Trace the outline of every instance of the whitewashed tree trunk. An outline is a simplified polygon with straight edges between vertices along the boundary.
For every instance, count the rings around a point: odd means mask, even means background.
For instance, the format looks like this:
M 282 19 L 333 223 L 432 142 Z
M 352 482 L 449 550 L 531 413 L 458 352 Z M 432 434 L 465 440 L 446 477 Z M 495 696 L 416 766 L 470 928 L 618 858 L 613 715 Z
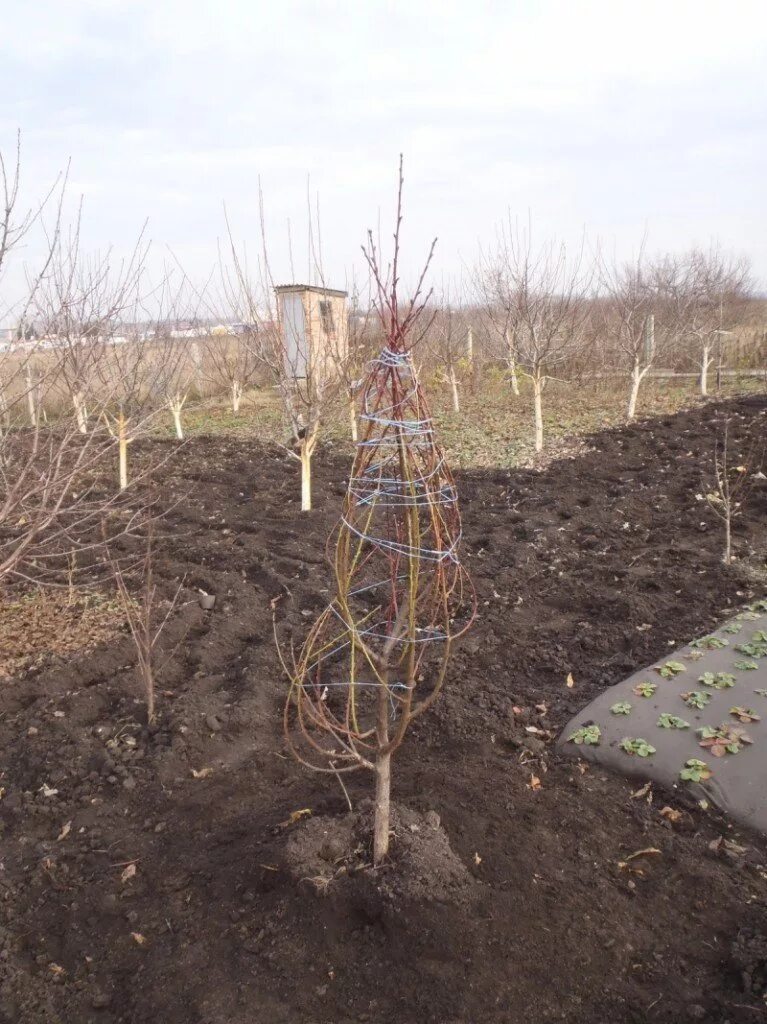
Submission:
M 636 357 L 631 374 L 631 382 L 627 414 L 627 422 L 630 423 L 635 419 L 638 396 L 641 383 L 649 369 L 649 364 L 642 368 L 638 357 Z
M 350 424 L 352 440 L 355 444 L 358 440 L 358 423 L 356 409 L 356 405 L 354 393 L 350 391 L 349 396 L 349 406 Z
M 460 402 L 457 377 L 454 368 L 451 368 L 449 376 L 449 380 L 451 388 L 452 404 L 454 412 L 459 414 L 460 410 Z
M 238 381 L 233 381 L 231 387 L 231 395 L 232 407 L 234 415 L 238 415 L 242 396 L 242 384 Z
M 170 403 L 170 408 L 172 413 L 175 431 L 177 439 L 183 440 L 184 436 L 181 419 L 181 415 L 183 404 L 175 401 Z
M 26 372 L 27 401 L 30 424 L 35 429 L 39 424 L 38 391 L 38 385 L 33 379 L 31 371 L 28 366 Z
M 311 480 L 311 462 L 314 444 L 309 438 L 304 438 L 301 442 L 300 454 L 301 470 L 301 511 L 310 511 L 312 507 Z
M 128 485 L 128 422 L 121 410 L 117 422 L 118 451 L 119 455 L 119 482 L 120 490 L 125 490 Z
M 380 864 L 388 853 L 390 824 L 391 762 L 391 752 L 377 754 L 375 768 L 376 781 L 374 811 L 374 840 L 373 859 L 374 865 Z M 389 714 L 388 689 L 380 684 L 378 699 L 376 737 L 379 748 L 385 747 L 389 741 L 388 718 Z
M 540 453 L 543 449 L 543 425 L 542 404 L 543 378 L 537 374 L 532 377 L 533 383 L 534 405 L 535 429 L 535 451 Z
M 78 389 L 72 393 L 72 398 L 76 416 L 76 420 L 79 432 L 83 434 L 87 433 L 87 429 L 88 413 L 83 394 Z
M 467 331 L 467 359 L 470 370 L 473 370 L 474 360 L 474 352 L 473 329 L 470 325 Z
M 710 345 L 704 344 L 702 351 L 700 374 L 700 394 L 705 398 L 708 394 L 708 372 L 713 358 L 711 355 L 711 349 Z
M 508 329 L 506 333 L 507 351 L 507 360 L 509 368 L 511 385 L 513 394 L 518 397 L 520 394 L 517 371 L 517 365 L 515 348 L 511 333 Z

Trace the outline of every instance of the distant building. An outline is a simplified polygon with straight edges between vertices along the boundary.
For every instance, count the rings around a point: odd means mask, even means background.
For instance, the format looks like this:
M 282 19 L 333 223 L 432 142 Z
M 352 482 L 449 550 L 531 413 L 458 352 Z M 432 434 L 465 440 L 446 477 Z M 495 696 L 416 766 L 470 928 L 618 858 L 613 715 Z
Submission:
M 279 286 L 275 287 L 283 338 L 285 371 L 292 377 L 306 377 L 308 367 L 316 367 L 326 362 L 342 362 L 348 354 L 348 324 L 347 291 L 297 284 Z

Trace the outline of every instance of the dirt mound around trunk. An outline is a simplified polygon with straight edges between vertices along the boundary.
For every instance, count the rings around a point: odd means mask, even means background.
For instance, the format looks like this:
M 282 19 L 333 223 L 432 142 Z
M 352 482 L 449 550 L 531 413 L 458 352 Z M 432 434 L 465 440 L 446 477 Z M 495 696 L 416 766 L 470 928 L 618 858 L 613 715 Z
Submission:
M 396 901 L 464 903 L 477 885 L 464 864 L 452 849 L 438 814 L 432 810 L 423 814 L 399 805 L 392 806 L 390 857 L 379 869 L 372 866 L 371 844 L 373 813 L 371 801 L 362 801 L 359 811 L 342 816 L 318 816 L 303 821 L 288 837 L 285 848 L 285 859 L 289 872 L 297 882 L 309 883 L 319 895 L 324 895 L 350 878 L 361 876 L 372 882 L 383 898 Z

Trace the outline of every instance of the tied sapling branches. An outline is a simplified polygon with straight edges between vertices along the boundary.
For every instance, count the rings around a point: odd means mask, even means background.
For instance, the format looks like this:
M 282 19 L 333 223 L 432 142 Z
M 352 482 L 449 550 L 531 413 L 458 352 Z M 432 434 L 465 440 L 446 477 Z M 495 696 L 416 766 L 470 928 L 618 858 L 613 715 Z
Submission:
M 453 643 L 471 625 L 475 610 L 474 591 L 458 556 L 461 526 L 455 483 L 435 436 L 432 419 L 412 362 L 411 349 L 416 326 L 430 296 L 422 294 L 431 251 L 410 303 L 401 307 L 398 297 L 398 268 L 402 191 L 401 163 L 393 260 L 388 271 L 383 270 L 371 234 L 364 250 L 377 291 L 376 307 L 384 329 L 384 348 L 369 366 L 361 390 L 360 433 L 341 518 L 328 546 L 334 545 L 335 597 L 314 624 L 292 666 L 285 666 L 291 681 L 284 714 L 287 740 L 296 757 L 310 768 L 338 775 L 365 768 L 376 775 L 372 860 L 378 866 L 388 854 L 392 755 L 402 743 L 409 725 L 435 701 L 444 683 Z

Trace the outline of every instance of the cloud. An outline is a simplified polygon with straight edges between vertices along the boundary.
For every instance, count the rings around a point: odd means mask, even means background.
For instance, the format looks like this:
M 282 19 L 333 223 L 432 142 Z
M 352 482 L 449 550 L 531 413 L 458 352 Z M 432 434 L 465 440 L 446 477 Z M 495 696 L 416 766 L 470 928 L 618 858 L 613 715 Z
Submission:
M 17 124 L 24 132 L 26 194 L 39 193 L 72 156 L 72 188 L 85 194 L 85 238 L 96 247 L 130 241 L 148 216 L 153 239 L 190 258 L 189 273 L 205 275 L 224 229 L 222 201 L 244 239 L 256 232 L 258 179 L 262 181 L 279 276 L 287 275 L 287 221 L 296 247 L 305 236 L 307 191 L 320 194 L 328 276 L 341 279 L 356 262 L 365 229 L 391 212 L 398 152 L 406 152 L 408 264 L 414 267 L 434 234 L 441 235 L 437 272 L 453 274 L 507 210 L 533 216 L 539 230 L 577 238 L 584 229 L 629 252 L 649 224 L 651 247 L 679 248 L 711 238 L 751 255 L 762 278 L 767 278 L 767 244 L 763 239 L 767 153 L 763 72 L 767 55 L 767 24 L 761 4 L 647 0 L 643 3 L 551 0 L 519 2 L 394 2 L 359 5 L 337 2 L 219 0 L 216 5 L 191 5 L 185 0 L 40 0 L 33 5 L 11 0 L 0 39 L 1 148 L 8 148 Z

